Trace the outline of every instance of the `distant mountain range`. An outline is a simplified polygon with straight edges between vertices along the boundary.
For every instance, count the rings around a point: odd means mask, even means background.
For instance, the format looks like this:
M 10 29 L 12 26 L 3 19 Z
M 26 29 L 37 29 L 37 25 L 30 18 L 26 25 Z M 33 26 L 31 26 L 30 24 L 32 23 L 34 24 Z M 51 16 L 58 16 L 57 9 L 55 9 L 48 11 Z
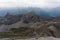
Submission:
M 35 8 L 2 8 L 4 9 L 0 8 L 0 16 L 3 16 L 7 14 L 8 13 L 15 15 L 18 14 L 24 14 L 32 11 L 33 12 L 34 12 L 38 15 L 44 17 L 51 17 L 60 16 L 60 8 L 54 8 L 50 10 L 46 11 L 48 9 L 44 9 L 33 7 Z

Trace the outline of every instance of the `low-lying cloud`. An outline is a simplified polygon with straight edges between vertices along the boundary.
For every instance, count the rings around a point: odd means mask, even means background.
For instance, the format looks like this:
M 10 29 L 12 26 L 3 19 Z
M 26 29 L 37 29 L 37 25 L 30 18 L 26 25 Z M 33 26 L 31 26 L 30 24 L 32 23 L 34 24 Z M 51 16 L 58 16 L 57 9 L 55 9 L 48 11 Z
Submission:
M 9 7 L 39 7 L 43 8 L 48 7 L 49 8 L 56 7 L 60 7 L 60 0 L 0 0 L 0 8 Z

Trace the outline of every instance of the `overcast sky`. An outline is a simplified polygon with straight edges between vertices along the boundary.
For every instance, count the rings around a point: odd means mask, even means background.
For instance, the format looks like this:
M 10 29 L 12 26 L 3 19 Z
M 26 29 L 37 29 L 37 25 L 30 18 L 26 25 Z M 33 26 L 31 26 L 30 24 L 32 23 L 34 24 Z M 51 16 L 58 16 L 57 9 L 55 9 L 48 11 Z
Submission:
M 39 7 L 43 8 L 46 7 L 50 8 L 55 7 L 60 7 L 60 0 L 0 0 L 0 8 L 9 7 Z

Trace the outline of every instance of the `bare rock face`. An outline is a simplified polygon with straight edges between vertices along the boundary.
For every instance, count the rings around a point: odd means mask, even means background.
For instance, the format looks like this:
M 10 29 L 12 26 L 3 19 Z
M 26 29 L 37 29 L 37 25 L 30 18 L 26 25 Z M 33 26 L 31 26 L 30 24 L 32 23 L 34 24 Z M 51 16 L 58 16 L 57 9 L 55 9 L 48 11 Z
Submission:
M 38 20 L 39 17 L 35 14 L 33 13 L 35 12 L 31 12 L 27 14 L 22 15 L 24 16 L 20 15 L 12 15 L 8 13 L 5 17 L 6 21 L 4 21 L 4 22 L 0 27 L 0 32 L 4 32 L 5 30 L 5 32 L 9 30 L 10 28 L 14 28 L 25 27 L 29 27 L 35 23 L 33 22 L 37 22 L 39 19 Z M 27 23 L 27 24 L 26 25 L 26 23 Z M 29 23 L 29 24 L 28 25 L 28 23 Z
M 34 14 L 34 12 L 29 12 L 29 13 L 22 15 L 14 15 L 16 16 L 11 15 L 7 15 L 4 17 L 8 19 L 6 20 L 5 20 L 4 24 L 0 25 L 0 32 L 9 32 L 10 29 L 13 28 L 28 27 L 33 29 L 31 33 L 29 33 L 29 35 L 30 37 L 32 33 L 33 36 L 42 37 L 51 36 L 55 37 L 60 38 L 60 23 L 54 20 L 50 20 L 50 21 L 44 18 L 37 16 L 39 15 Z M 52 23 L 51 24 L 51 22 L 52 22 Z M 55 22 L 56 22 L 56 23 L 55 24 Z M 8 24 L 5 24 L 6 23 Z M 30 30 L 31 30 L 31 29 L 30 28 Z
M 57 25 L 57 24 L 60 24 L 60 23 L 51 23 L 51 24 L 49 24 L 47 23 L 48 25 L 44 25 L 44 26 L 40 27 L 40 30 L 43 30 L 45 32 L 43 36 L 46 35 L 46 36 L 52 36 L 57 38 L 60 38 L 60 29 L 59 29 L 60 25 Z M 46 34 L 47 34 L 47 35 Z
M 55 36 L 55 37 L 60 38 L 60 23 L 57 23 L 53 24 L 52 28 L 50 25 L 50 30 L 52 31 Z
M 22 39 L 10 38 L 1 38 L 0 40 L 60 40 L 60 38 L 48 37 L 42 37 L 37 39 L 35 38 L 34 38 Z
M 36 22 L 40 20 L 38 19 L 41 18 L 37 15 L 33 13 L 35 12 L 30 12 L 30 13 L 23 15 L 22 19 L 24 23 Z

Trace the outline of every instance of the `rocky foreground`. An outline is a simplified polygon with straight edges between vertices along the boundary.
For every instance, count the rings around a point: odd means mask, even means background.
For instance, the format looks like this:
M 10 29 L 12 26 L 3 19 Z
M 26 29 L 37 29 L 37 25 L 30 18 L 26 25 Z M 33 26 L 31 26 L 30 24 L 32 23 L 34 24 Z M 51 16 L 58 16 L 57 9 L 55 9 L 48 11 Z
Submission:
M 39 38 L 36 38 L 38 39 L 34 38 L 22 39 L 10 38 L 0 38 L 0 40 L 60 40 L 60 38 L 48 37 L 43 37 Z

